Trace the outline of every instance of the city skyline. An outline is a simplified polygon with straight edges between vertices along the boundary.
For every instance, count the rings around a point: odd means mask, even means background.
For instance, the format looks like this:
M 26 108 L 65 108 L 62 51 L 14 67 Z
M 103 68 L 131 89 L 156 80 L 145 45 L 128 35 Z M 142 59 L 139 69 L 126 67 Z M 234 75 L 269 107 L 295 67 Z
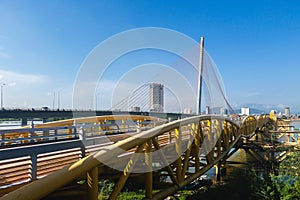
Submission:
M 284 109 L 288 105 L 291 109 L 291 113 L 300 112 L 298 89 L 296 84 L 299 72 L 299 58 L 297 53 L 300 49 L 300 11 L 300 3 L 296 2 L 290 3 L 279 1 L 251 1 L 246 2 L 230 1 L 216 1 L 212 2 L 200 1 L 192 1 L 188 3 L 176 1 L 166 1 L 162 3 L 158 1 L 92 1 L 89 5 L 82 1 L 56 1 L 46 2 L 24 1 L 0 1 L 0 81 L 3 85 L 4 107 L 17 107 L 26 108 L 47 106 L 51 107 L 72 108 L 72 101 L 73 87 L 78 71 L 85 59 L 94 48 L 102 42 L 113 35 L 133 28 L 150 27 L 159 27 L 171 29 L 183 33 L 198 42 L 203 34 L 205 38 L 205 47 L 217 66 L 223 81 L 229 102 L 234 107 L 252 105 L 273 109 L 275 107 Z M 115 87 L 123 72 L 130 70 L 143 63 L 156 62 L 171 66 L 177 60 L 176 56 L 153 51 L 130 54 L 112 64 L 117 66 L 110 71 L 103 79 L 99 90 L 101 94 L 97 98 L 98 109 L 109 109 L 111 101 L 105 98 Z

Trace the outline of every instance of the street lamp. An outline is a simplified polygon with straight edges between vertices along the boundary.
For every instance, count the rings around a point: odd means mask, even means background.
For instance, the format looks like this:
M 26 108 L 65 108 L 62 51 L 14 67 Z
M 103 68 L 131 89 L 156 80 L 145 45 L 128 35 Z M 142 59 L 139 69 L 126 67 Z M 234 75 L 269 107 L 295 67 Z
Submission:
M 57 95 L 58 100 L 57 98 L 58 104 L 58 111 L 60 108 L 60 92 L 63 90 L 59 90 L 57 93 L 58 97 Z
M 53 92 L 53 111 L 55 108 L 55 92 Z
M 3 88 L 6 84 L 5 83 L 1 83 L 1 109 L 5 108 L 3 106 Z
M 95 96 L 95 111 L 97 111 L 97 104 L 98 98 L 97 98 L 100 93 L 97 93 Z

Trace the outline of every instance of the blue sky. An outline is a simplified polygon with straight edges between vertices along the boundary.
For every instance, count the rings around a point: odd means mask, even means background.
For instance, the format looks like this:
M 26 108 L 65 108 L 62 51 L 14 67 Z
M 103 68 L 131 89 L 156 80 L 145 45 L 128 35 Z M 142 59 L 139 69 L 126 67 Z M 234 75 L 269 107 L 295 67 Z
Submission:
M 72 108 L 72 99 L 73 85 L 80 66 L 88 54 L 100 43 L 113 35 L 129 29 L 144 27 L 161 27 L 170 29 L 183 33 L 197 41 L 203 34 L 205 38 L 205 48 L 213 59 L 221 74 L 229 101 L 233 105 L 242 105 L 248 103 L 282 106 L 290 106 L 292 111 L 300 112 L 298 79 L 300 72 L 300 1 L 262 0 L 240 1 L 157 1 L 128 0 L 118 1 L 31 1 L 27 0 L 19 1 L 1 0 L 0 8 L 0 82 L 7 83 L 4 87 L 4 107 L 36 107 L 47 106 L 52 107 L 53 101 L 53 93 L 60 93 L 60 107 Z M 104 77 L 108 81 L 116 81 L 114 75 L 117 71 Z M 172 56 L 165 56 L 163 63 L 172 62 Z M 99 107 L 105 109 L 109 107 L 103 100 Z M 57 108 L 57 99 L 55 103 Z

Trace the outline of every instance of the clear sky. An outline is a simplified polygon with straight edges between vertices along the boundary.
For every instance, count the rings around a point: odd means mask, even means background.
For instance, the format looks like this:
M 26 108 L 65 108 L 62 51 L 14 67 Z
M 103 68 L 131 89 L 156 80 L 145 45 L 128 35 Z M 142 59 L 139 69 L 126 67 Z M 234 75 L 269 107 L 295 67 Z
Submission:
M 292 112 L 300 112 L 300 98 L 298 82 L 300 71 L 300 1 L 288 0 L 214 1 L 189 1 L 161 0 L 147 1 L 143 0 L 95 1 L 86 1 L 46 0 L 37 1 L 23 0 L 0 0 L 0 82 L 7 84 L 3 87 L 4 107 L 30 107 L 53 106 L 53 93 L 60 96 L 60 108 L 72 108 L 72 99 L 73 85 L 80 66 L 88 54 L 100 43 L 113 35 L 129 29 L 144 27 L 161 27 L 171 29 L 182 33 L 198 41 L 203 34 L 205 38 L 205 47 L 217 66 L 223 80 L 229 102 L 234 106 L 252 103 L 270 106 L 290 106 Z M 106 109 L 110 107 L 100 100 L 103 96 L 99 95 L 99 108 Z M 117 71 L 106 77 L 107 81 L 115 81 L 113 74 Z M 55 99 L 56 108 L 58 103 Z

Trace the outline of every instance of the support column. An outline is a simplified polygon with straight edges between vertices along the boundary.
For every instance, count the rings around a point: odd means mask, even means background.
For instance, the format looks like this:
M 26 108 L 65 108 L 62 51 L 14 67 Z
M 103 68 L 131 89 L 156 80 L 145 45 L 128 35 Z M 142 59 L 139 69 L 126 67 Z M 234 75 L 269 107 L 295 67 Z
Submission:
M 36 154 L 32 154 L 31 157 L 31 165 L 32 169 L 31 174 L 31 181 L 36 180 L 37 180 L 37 156 Z
M 148 141 L 146 145 L 145 159 L 146 165 L 148 169 L 148 172 L 146 174 L 146 182 L 145 180 L 146 186 L 145 185 L 146 192 L 146 199 L 152 199 L 153 180 L 152 167 L 152 141 Z
M 98 198 L 98 168 L 96 167 L 94 168 L 90 171 L 87 173 L 87 177 L 88 193 L 88 200 L 97 200 Z
M 194 143 L 196 148 L 194 149 L 195 153 L 195 171 L 196 173 L 200 171 L 200 155 L 199 157 L 200 153 L 200 136 L 202 136 L 202 127 L 201 122 L 199 122 L 196 129 L 197 131 L 195 137 Z
M 181 163 L 182 159 L 181 157 L 182 153 L 182 134 L 180 128 L 176 128 L 178 129 L 175 129 L 175 133 L 176 143 L 175 145 L 177 157 L 178 157 L 175 163 L 176 167 L 176 172 L 177 180 L 179 183 L 183 180 L 182 173 L 182 167 Z
M 21 126 L 26 126 L 28 121 L 28 119 L 26 118 L 22 118 L 21 121 Z
M 218 162 L 217 166 L 216 167 L 216 181 L 219 181 L 217 182 L 221 181 L 221 162 Z

